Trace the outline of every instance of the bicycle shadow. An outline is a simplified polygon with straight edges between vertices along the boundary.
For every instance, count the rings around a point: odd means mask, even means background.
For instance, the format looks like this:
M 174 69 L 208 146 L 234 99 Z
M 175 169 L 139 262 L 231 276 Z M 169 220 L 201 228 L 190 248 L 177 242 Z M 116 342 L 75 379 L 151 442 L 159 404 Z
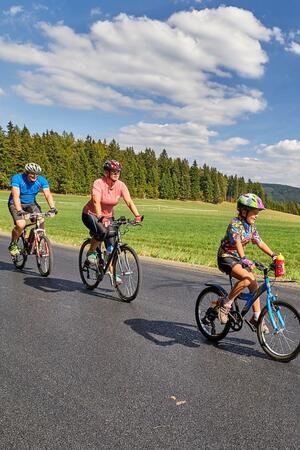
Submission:
M 240 356 L 248 357 L 252 357 L 270 360 L 263 352 L 263 351 L 240 344 L 244 343 L 238 341 L 244 341 L 237 338 L 225 338 L 224 340 L 218 343 L 209 343 L 209 345 L 212 345 L 217 348 L 223 351 L 236 354 Z M 254 341 L 248 341 L 252 346 L 256 345 Z
M 8 263 L 9 262 L 0 261 L 0 269 L 1 271 L 5 271 L 23 274 L 27 274 L 36 276 L 40 276 L 39 273 L 36 272 L 34 267 L 31 268 L 17 269 L 13 263 L 12 262 Z
M 190 328 L 196 328 L 196 326 L 183 323 L 176 323 L 172 322 L 142 319 L 137 318 L 135 319 L 128 319 L 123 323 L 130 326 L 132 330 L 146 339 L 159 346 L 168 346 L 178 344 L 190 347 L 199 347 L 201 339 L 200 338 L 200 333 L 196 330 Z M 169 340 L 165 340 L 166 337 Z
M 197 348 L 204 344 L 205 345 L 212 346 L 217 349 L 247 357 L 257 357 L 265 359 L 269 359 L 266 355 L 255 348 L 255 341 L 244 338 L 232 337 L 227 335 L 223 340 L 217 343 L 210 342 L 202 336 L 195 325 L 184 323 L 178 323 L 166 321 L 151 320 L 135 318 L 124 321 L 124 324 L 130 326 L 132 330 L 154 344 L 161 347 L 170 346 L 176 344 L 183 345 L 192 348 Z
M 47 294 L 64 292 L 68 293 L 77 292 L 88 295 L 94 297 L 103 298 L 115 301 L 122 302 L 120 298 L 110 294 L 115 291 L 113 288 L 109 288 L 101 287 L 101 291 L 90 290 L 86 289 L 81 282 L 64 279 L 50 277 L 44 278 L 40 276 L 33 277 L 25 276 L 24 279 L 24 284 L 40 291 Z

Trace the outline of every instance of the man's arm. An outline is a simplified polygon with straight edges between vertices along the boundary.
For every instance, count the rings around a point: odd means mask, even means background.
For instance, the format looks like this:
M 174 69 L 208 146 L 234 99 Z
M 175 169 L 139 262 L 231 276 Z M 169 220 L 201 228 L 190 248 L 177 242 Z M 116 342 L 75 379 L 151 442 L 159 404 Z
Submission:
M 50 209 L 55 208 L 55 205 L 52 194 L 49 188 L 44 188 L 43 191 L 43 193 L 45 197 Z
M 13 186 L 11 189 L 11 190 L 13 201 L 14 206 L 18 212 L 19 211 L 22 209 L 20 199 L 20 191 L 19 187 Z

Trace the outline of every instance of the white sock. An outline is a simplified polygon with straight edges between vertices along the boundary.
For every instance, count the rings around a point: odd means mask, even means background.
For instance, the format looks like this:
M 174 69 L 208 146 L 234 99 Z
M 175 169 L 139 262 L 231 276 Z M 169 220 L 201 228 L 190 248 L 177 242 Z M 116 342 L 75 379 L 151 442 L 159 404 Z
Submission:
M 254 319 L 257 320 L 258 320 L 259 316 L 260 316 L 260 312 L 254 312 L 253 315 Z

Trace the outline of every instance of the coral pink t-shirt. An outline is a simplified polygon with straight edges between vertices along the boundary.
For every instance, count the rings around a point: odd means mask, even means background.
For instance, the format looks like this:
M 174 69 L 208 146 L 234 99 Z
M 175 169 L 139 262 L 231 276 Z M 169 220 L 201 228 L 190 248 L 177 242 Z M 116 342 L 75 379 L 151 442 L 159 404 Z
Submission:
M 100 192 L 101 196 L 101 216 L 106 217 L 112 217 L 114 212 L 113 207 L 117 205 L 121 197 L 124 198 L 124 196 L 129 196 L 129 192 L 127 186 L 121 180 L 117 180 L 111 188 L 107 182 L 106 176 L 102 178 L 95 180 L 93 184 L 91 195 L 96 194 Z M 87 214 L 90 213 L 95 214 L 95 211 L 92 199 L 83 207 L 83 212 Z

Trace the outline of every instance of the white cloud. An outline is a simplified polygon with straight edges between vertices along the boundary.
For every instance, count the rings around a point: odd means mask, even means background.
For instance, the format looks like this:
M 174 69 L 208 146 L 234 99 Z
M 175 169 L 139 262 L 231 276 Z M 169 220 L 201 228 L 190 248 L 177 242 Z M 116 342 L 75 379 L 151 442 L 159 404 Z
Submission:
M 41 47 L 31 43 L 19 43 L 0 38 L 0 60 L 22 65 L 18 82 L 12 88 L 28 102 L 53 107 L 58 105 L 81 110 L 94 109 L 128 115 L 128 121 L 134 122 L 129 114 L 139 114 L 141 121 L 121 129 L 117 138 L 122 146 L 133 146 L 136 150 L 151 146 L 158 152 L 165 148 L 171 156 L 185 157 L 214 165 L 226 173 L 236 172 L 247 177 L 261 177 L 261 181 L 274 180 L 284 160 L 273 157 L 273 163 L 269 163 L 271 148 L 261 147 L 249 157 L 246 152 L 249 141 L 238 136 L 220 140 L 212 127 L 233 124 L 242 116 L 261 111 L 267 106 L 261 92 L 247 86 L 247 78 L 253 80 L 263 76 L 268 57 L 261 44 L 274 38 L 279 42 L 283 39 L 279 28 L 268 29 L 262 25 L 251 12 L 239 8 L 222 6 L 216 9 L 185 11 L 174 14 L 165 22 L 144 17 L 133 17 L 121 14 L 112 20 L 100 20 L 94 23 L 88 34 L 80 34 L 60 23 L 55 25 L 40 23 L 39 27 L 45 38 L 45 46 Z
M 181 156 L 186 154 L 188 148 L 188 153 L 190 157 L 195 157 L 200 152 L 203 145 L 207 145 L 209 141 L 209 137 L 215 136 L 216 133 L 208 130 L 205 126 L 190 122 L 178 124 L 170 123 L 163 123 L 165 124 L 139 122 L 138 124 L 121 128 L 120 132 L 117 138 L 123 147 L 132 146 L 138 150 L 144 150 L 146 146 L 153 148 L 159 153 L 166 148 L 171 156 Z
M 23 6 L 19 5 L 11 6 L 9 10 L 6 10 L 5 9 L 4 14 L 10 16 L 15 16 L 23 11 Z
M 277 27 L 273 27 L 272 32 L 273 35 L 276 41 L 283 45 L 284 45 L 285 41 L 285 38 L 283 33 L 281 29 Z
M 300 44 L 297 42 L 294 41 L 290 42 L 288 46 L 287 45 L 286 50 L 293 53 L 297 55 L 300 55 Z
M 94 7 L 96 8 L 92 8 L 90 12 L 91 17 L 92 16 L 101 15 L 102 13 L 102 11 L 100 7 Z
M 192 11 L 175 14 L 166 22 L 148 19 L 147 17 L 137 18 L 121 14 L 112 21 L 106 20 L 96 22 L 88 35 L 76 34 L 71 28 L 61 25 L 39 24 L 48 44 L 46 49 L 38 48 L 32 44 L 19 44 L 3 40 L 0 41 L 0 58 L 13 62 L 37 67 L 30 71 L 30 90 L 33 94 L 31 100 L 28 95 L 28 78 L 22 73 L 21 77 L 22 81 L 17 90 L 20 95 L 24 86 L 29 101 L 34 102 L 38 92 L 39 104 L 44 91 L 46 103 L 55 90 L 61 90 L 60 103 L 72 107 L 71 97 L 66 103 L 62 103 L 71 89 L 74 93 L 74 107 L 81 107 L 79 98 L 82 93 L 82 84 L 101 89 L 108 88 L 116 93 L 110 97 L 111 110 L 122 107 L 150 111 L 156 117 L 163 117 L 169 120 L 195 121 L 202 124 L 231 124 L 242 114 L 260 111 L 265 108 L 265 102 L 260 92 L 249 89 L 245 86 L 228 87 L 225 83 L 226 78 L 235 72 L 246 77 L 257 77 L 262 76 L 267 57 L 260 45 L 260 40 L 265 41 L 270 38 L 271 32 L 260 24 L 250 12 L 231 7 L 221 7 L 215 10 Z M 90 99 L 82 98 L 82 108 L 101 108 L 101 103 L 95 102 L 91 95 Z M 56 75 L 58 71 L 64 74 L 65 80 L 72 80 L 70 87 L 62 84 Z M 45 87 L 40 85 L 41 73 L 50 78 Z M 220 76 L 220 82 L 212 81 L 212 77 Z M 48 86 L 51 81 L 54 88 L 49 92 Z M 56 93 L 52 101 L 57 103 Z M 79 83 L 73 84 L 75 76 Z M 122 98 L 123 106 L 118 102 Z
M 5 95 L 4 91 L 1 87 L 0 89 L 0 96 L 1 96 Z

